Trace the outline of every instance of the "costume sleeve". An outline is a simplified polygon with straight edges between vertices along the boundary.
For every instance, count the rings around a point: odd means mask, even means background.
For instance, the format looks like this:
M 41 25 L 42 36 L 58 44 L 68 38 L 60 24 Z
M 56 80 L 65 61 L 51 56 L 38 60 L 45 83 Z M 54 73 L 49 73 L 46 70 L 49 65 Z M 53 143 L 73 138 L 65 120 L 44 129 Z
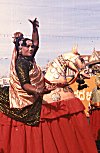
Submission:
M 17 60 L 16 62 L 16 66 L 15 67 L 17 75 L 22 87 L 23 87 L 24 84 L 29 83 L 30 84 L 29 72 L 30 68 L 29 66 L 30 66 L 28 61 L 23 60 L 21 59 L 22 60 Z

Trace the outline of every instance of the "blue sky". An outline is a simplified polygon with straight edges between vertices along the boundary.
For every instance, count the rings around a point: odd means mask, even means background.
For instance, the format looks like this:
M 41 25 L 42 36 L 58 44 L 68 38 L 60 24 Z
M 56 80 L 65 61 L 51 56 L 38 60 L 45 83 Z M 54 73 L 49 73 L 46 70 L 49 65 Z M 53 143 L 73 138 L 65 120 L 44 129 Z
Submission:
M 29 24 L 28 19 L 34 19 L 36 16 L 40 23 L 39 31 L 40 37 L 40 46 L 38 52 L 36 56 L 37 63 L 41 66 L 47 65 L 45 64 L 60 54 L 71 51 L 72 47 L 77 44 L 78 44 L 78 49 L 81 54 L 91 54 L 93 50 L 94 46 L 96 50 L 100 50 L 100 0 L 87 0 L 89 1 L 83 0 L 38 0 L 40 1 L 34 0 L 0 0 L 0 76 L 4 75 L 9 74 L 9 70 L 10 60 L 13 48 L 12 38 L 11 38 L 14 32 L 19 31 L 23 32 L 26 36 L 31 37 L 32 28 L 30 22 Z

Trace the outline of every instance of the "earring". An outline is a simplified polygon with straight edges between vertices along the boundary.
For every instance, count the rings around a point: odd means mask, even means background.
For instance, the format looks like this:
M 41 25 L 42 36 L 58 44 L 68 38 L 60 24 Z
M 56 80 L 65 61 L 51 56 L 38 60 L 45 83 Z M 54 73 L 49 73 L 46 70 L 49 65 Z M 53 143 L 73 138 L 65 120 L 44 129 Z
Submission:
M 19 55 L 23 54 L 22 53 L 22 49 L 23 48 L 19 47 Z
M 22 41 L 23 43 L 22 39 L 19 43 L 19 55 L 23 54 L 22 53 Z

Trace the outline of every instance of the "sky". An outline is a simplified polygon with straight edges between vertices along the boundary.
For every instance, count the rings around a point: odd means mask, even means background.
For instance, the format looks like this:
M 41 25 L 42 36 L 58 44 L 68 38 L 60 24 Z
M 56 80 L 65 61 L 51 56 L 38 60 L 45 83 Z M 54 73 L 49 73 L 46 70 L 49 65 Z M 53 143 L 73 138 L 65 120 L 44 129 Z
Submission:
M 32 28 L 31 24 L 28 21 L 28 19 L 32 19 L 37 18 L 39 22 L 40 26 L 39 25 L 40 44 L 39 49 L 36 55 L 36 60 L 38 64 L 42 67 L 46 65 L 48 61 L 50 61 L 58 56 L 58 55 L 71 51 L 73 46 L 78 45 L 78 49 L 81 55 L 82 54 L 92 54 L 93 49 L 100 50 L 100 0 L 44 0 L 38 0 L 40 1 L 34 0 L 0 0 L 0 77 L 9 75 L 10 63 L 12 53 L 14 45 L 13 46 L 12 40 L 12 36 L 14 32 L 19 31 L 23 33 L 27 37 L 31 38 Z

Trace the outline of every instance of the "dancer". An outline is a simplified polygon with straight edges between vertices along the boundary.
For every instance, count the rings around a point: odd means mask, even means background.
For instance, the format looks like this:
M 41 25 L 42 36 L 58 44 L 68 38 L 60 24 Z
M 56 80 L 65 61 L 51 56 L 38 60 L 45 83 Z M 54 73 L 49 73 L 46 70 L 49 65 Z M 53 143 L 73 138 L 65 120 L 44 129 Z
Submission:
M 77 98 L 75 98 L 73 91 L 69 86 L 69 84 L 74 83 L 78 75 L 85 75 L 83 70 L 81 73 L 81 69 L 84 67 L 80 59 L 80 55 L 66 54 L 60 56 L 51 63 L 48 69 L 44 78 L 43 74 L 39 66 L 36 64 L 34 56 L 35 48 L 36 48 L 33 40 L 26 38 L 18 38 L 15 42 L 15 48 L 13 53 L 11 65 L 10 70 L 10 80 L 9 95 L 6 89 L 0 90 L 0 136 L 0 151 L 3 153 L 75 153 L 73 152 L 82 153 L 97 153 L 95 143 L 91 135 L 86 118 L 84 111 L 84 107 L 81 101 Z M 75 78 L 68 83 L 66 80 L 66 72 L 68 68 L 74 70 Z M 36 28 L 37 31 L 37 25 Z
M 90 111 L 89 109 L 90 115 L 90 126 L 92 130 L 93 135 L 97 145 L 97 146 L 100 151 L 100 73 L 99 71 L 96 75 L 95 81 L 96 85 L 97 86 L 93 89 L 90 100 Z
M 61 87 L 59 86 L 48 94 L 43 95 L 43 101 L 41 115 L 41 120 L 43 121 L 43 125 L 42 130 L 47 132 L 43 132 L 44 134 L 43 141 L 44 139 L 45 145 L 44 150 L 46 150 L 46 146 L 50 146 L 48 148 L 48 153 L 49 151 L 53 152 L 53 149 L 55 153 L 59 152 L 64 153 L 75 153 L 73 152 L 82 153 L 92 153 L 97 152 L 95 144 L 95 142 L 90 131 L 89 125 L 88 125 L 85 113 L 84 114 L 84 109 L 85 109 L 80 99 L 76 98 L 73 91 L 66 81 L 67 73 L 68 68 L 72 69 L 75 73 L 76 79 L 78 75 L 83 75 L 88 78 L 88 75 L 84 74 L 84 63 L 81 59 L 80 54 L 66 53 L 64 54 L 59 56 L 50 63 L 45 75 L 47 86 L 51 86 L 51 83 L 57 83 L 59 82 L 67 85 L 65 87 Z M 50 137 L 50 141 L 46 141 L 48 135 L 49 139 Z M 70 81 L 69 84 L 75 82 L 75 78 L 74 81 Z

